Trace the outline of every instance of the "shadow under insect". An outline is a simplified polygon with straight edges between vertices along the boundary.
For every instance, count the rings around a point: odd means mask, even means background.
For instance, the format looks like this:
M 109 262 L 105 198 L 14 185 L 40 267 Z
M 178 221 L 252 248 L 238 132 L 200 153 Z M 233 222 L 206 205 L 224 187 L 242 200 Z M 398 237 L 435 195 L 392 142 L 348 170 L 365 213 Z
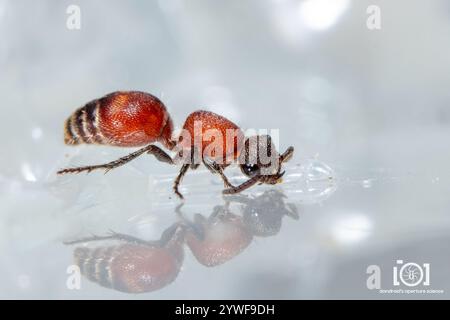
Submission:
M 270 190 L 257 197 L 248 197 L 240 195 L 228 197 L 224 204 L 214 207 L 213 212 L 207 217 L 200 214 L 195 214 L 192 220 L 188 219 L 182 211 L 182 206 L 178 206 L 176 210 L 178 221 L 165 230 L 159 240 L 147 241 L 128 235 L 112 232 L 105 236 L 94 236 L 66 242 L 65 244 L 74 244 L 107 241 L 115 241 L 105 246 L 89 247 L 77 247 L 74 251 L 75 262 L 80 268 L 82 274 L 88 279 L 105 287 L 128 293 L 140 293 L 158 290 L 172 283 L 178 277 L 184 258 L 184 246 L 187 246 L 198 262 L 207 267 L 214 267 L 231 260 L 243 252 L 251 243 L 254 237 L 265 237 L 274 236 L 280 232 L 283 217 L 288 216 L 296 220 L 300 217 L 297 208 L 293 203 L 286 203 L 286 198 L 280 191 Z M 232 208 L 232 204 L 238 206 Z

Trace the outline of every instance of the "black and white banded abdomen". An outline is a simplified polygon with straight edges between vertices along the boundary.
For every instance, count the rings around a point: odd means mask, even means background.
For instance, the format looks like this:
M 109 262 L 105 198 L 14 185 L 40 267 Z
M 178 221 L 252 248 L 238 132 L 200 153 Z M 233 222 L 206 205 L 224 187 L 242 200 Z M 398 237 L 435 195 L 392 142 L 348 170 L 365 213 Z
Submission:
M 75 145 L 83 143 L 90 144 L 96 143 L 100 144 L 104 143 L 105 138 L 99 128 L 99 104 L 98 100 L 94 100 L 82 107 L 77 109 L 66 121 L 64 127 L 64 142 L 69 145 Z
M 76 248 L 74 252 L 74 256 L 75 264 L 79 266 L 82 275 L 94 282 L 99 284 L 104 287 L 111 288 L 119 291 L 131 293 L 138 293 L 154 291 L 164 287 L 175 280 L 181 267 L 182 261 L 182 256 L 178 257 L 172 254 L 169 250 L 164 248 L 133 244 L 125 244 L 116 246 L 93 248 L 84 247 Z

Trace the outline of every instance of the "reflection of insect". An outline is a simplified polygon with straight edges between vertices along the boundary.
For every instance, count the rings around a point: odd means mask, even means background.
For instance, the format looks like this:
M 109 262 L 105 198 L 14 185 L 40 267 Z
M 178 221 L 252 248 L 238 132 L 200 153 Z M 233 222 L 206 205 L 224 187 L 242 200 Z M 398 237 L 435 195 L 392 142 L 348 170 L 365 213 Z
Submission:
M 82 274 L 92 281 L 106 287 L 125 292 L 132 293 L 150 292 L 164 287 L 175 280 L 180 270 L 183 260 L 182 235 L 179 229 L 175 226 L 167 230 L 159 241 L 145 241 L 131 236 L 114 233 L 108 236 L 100 237 L 96 236 L 65 243 L 71 244 L 104 240 L 120 240 L 126 243 L 119 245 L 95 248 L 81 247 L 75 249 L 74 254 L 75 263 L 79 266 Z
M 282 219 L 285 215 L 298 221 L 299 217 L 297 208 L 294 204 L 285 202 L 286 196 L 281 192 L 274 190 L 268 190 L 261 195 L 253 198 L 245 197 L 241 195 L 234 196 L 227 200 L 234 202 L 244 204 L 242 211 L 243 218 L 246 225 L 251 231 L 253 235 L 261 237 L 271 236 L 275 235 L 280 231 Z
M 194 215 L 194 223 L 188 222 L 185 218 L 181 218 L 190 226 L 196 227 L 186 229 L 186 243 L 198 261 L 205 266 L 212 267 L 227 262 L 239 254 L 249 246 L 254 236 L 263 237 L 276 235 L 280 231 L 282 218 L 286 215 L 295 219 L 299 218 L 296 206 L 293 204 L 284 202 L 285 196 L 280 192 L 274 190 L 270 190 L 257 197 L 251 198 L 240 195 L 228 198 L 224 206 L 215 206 L 212 214 L 207 218 L 199 214 Z M 234 214 L 230 208 L 231 203 L 242 204 L 241 210 L 242 215 Z M 177 210 L 181 216 L 180 205 Z
M 253 235 L 248 231 L 243 221 L 241 216 L 230 213 L 226 214 L 219 214 L 215 212 L 207 218 L 199 214 L 195 215 L 194 223 L 195 227 L 187 230 L 185 240 L 187 245 L 199 263 L 205 266 L 212 267 L 222 264 L 232 259 L 239 254 L 249 246 L 253 239 Z
M 89 172 L 98 169 L 110 170 L 120 166 L 146 153 L 154 155 L 159 161 L 171 164 L 177 164 L 176 158 L 172 158 L 164 151 L 152 143 L 159 142 L 169 150 L 182 149 L 191 155 L 182 166 L 174 184 L 174 192 L 182 199 L 181 193 L 177 189 L 188 169 L 195 169 L 200 165 L 194 161 L 195 154 L 201 154 L 201 159 L 203 163 L 212 173 L 220 175 L 224 182 L 226 194 L 238 193 L 258 183 L 277 184 L 285 172 L 281 172 L 281 165 L 292 157 L 294 148 L 290 147 L 281 155 L 279 155 L 269 136 L 255 136 L 244 138 L 242 133 L 238 126 L 224 117 L 208 111 L 195 111 L 188 116 L 183 127 L 190 135 L 192 141 L 186 145 L 181 136 L 177 139 L 172 139 L 173 125 L 171 118 L 164 105 L 159 99 L 147 93 L 132 91 L 122 91 L 109 94 L 99 99 L 93 100 L 75 111 L 67 120 L 65 124 L 65 144 L 74 145 L 83 143 L 90 144 L 100 144 L 124 147 L 146 146 L 117 160 L 104 164 L 58 170 L 58 174 Z M 238 134 L 229 141 L 222 142 L 222 153 L 205 153 L 205 149 L 210 141 L 205 135 L 204 129 L 198 133 L 194 130 L 194 125 L 199 122 L 205 127 L 215 129 L 225 136 L 227 130 L 233 130 Z M 227 160 L 230 153 L 233 161 L 237 161 L 241 153 L 245 158 L 240 163 L 241 171 L 250 179 L 238 186 L 233 186 L 222 171 L 231 164 Z M 261 158 L 261 151 L 270 155 L 270 163 L 262 163 Z
M 174 281 L 180 270 L 184 258 L 183 244 L 187 245 L 198 262 L 206 267 L 214 267 L 230 261 L 244 251 L 250 244 L 255 236 L 273 236 L 279 232 L 283 216 L 287 215 L 298 220 L 297 208 L 292 204 L 284 203 L 284 195 L 277 191 L 268 191 L 258 197 L 252 198 L 241 196 L 232 196 L 223 206 L 216 206 L 211 214 L 206 218 L 200 214 L 196 214 L 192 222 L 181 214 L 181 205 L 175 210 L 181 219 L 165 230 L 158 241 L 146 241 L 127 235 L 115 233 L 105 236 L 94 236 L 69 242 L 65 244 L 91 243 L 95 241 L 119 241 L 118 244 L 102 247 L 79 247 L 74 250 L 75 263 L 79 266 L 82 274 L 90 280 L 108 288 L 130 293 L 148 292 L 160 289 Z M 241 215 L 233 213 L 229 206 L 232 201 L 242 206 Z

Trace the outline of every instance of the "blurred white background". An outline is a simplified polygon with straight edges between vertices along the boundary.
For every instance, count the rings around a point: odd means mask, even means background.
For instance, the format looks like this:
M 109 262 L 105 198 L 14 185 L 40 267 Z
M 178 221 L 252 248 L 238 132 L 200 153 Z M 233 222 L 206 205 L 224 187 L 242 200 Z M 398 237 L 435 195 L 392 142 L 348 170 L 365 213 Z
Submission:
M 1 99 L 0 216 L 0 298 L 289 298 L 449 298 L 450 182 L 450 2 L 443 0 L 284 0 L 208 1 L 202 0 L 118 1 L 94 0 L 62 1 L 0 0 L 0 95 Z M 115 90 L 140 90 L 152 93 L 164 101 L 178 127 L 191 111 L 201 108 L 219 112 L 245 128 L 279 128 L 281 148 L 292 145 L 297 149 L 284 185 L 277 186 L 300 211 L 300 220 L 284 219 L 280 232 L 273 237 L 257 238 L 238 257 L 214 269 L 200 265 L 186 247 L 183 268 L 175 282 L 158 291 L 136 296 L 101 287 L 83 278 L 81 290 L 68 290 L 66 269 L 72 262 L 72 247 L 64 246 L 61 241 L 114 230 L 153 240 L 176 219 L 174 212 L 178 199 L 169 199 L 171 182 L 177 170 L 145 157 L 110 173 L 57 177 L 54 172 L 65 166 L 107 162 L 128 153 L 128 149 L 85 146 L 73 148 L 63 146 L 63 122 L 70 113 L 88 101 Z M 392 269 L 397 259 L 431 265 L 431 288 L 446 290 L 440 295 L 384 295 L 366 288 L 366 267 L 375 263 L 382 268 L 382 288 L 392 288 Z M 188 173 L 182 189 L 186 197 L 185 213 L 209 215 L 214 206 L 223 204 L 219 179 L 203 171 Z M 77 5 L 81 10 L 81 30 L 69 30 L 66 25 L 68 6 Z M 378 5 L 381 11 L 381 30 L 369 30 L 366 24 L 369 5 Z M 305 177 L 319 173 L 322 168 L 335 182 L 312 186 Z M 248 192 L 258 194 L 271 188 L 263 185 Z

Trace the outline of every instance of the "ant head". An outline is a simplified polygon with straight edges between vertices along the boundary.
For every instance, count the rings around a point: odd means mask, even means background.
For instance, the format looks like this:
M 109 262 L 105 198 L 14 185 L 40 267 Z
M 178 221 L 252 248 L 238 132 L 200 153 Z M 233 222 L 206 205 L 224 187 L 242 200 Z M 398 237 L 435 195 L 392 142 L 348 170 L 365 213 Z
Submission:
M 253 136 L 246 138 L 244 144 L 239 160 L 241 171 L 248 177 L 258 179 L 261 183 L 274 184 L 281 182 L 281 178 L 285 173 L 280 171 L 282 163 L 289 160 L 293 153 L 293 147 L 291 147 L 282 155 L 279 154 L 269 135 L 260 135 L 256 136 Z

